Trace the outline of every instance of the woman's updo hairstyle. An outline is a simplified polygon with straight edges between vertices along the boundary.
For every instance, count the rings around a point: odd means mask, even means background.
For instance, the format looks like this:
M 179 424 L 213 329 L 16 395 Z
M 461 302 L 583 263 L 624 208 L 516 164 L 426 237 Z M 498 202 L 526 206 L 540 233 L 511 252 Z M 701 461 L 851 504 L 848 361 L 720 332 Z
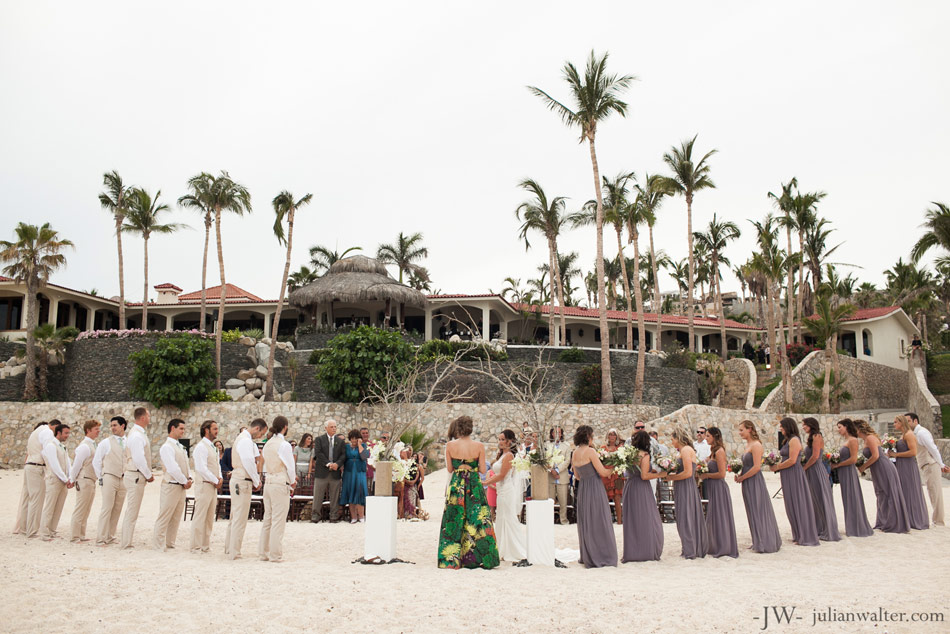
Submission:
M 588 445 L 593 437 L 593 428 L 588 425 L 581 425 L 575 430 L 573 438 L 573 443 L 575 446 Z
M 471 435 L 473 431 L 473 420 L 470 416 L 464 415 L 457 418 L 453 421 L 458 438 L 466 437 Z

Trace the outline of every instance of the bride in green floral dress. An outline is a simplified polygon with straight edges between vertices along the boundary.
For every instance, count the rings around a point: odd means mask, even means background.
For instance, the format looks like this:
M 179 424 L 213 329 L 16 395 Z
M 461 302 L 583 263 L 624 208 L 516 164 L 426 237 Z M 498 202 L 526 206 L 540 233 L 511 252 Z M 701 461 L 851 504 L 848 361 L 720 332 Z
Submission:
M 500 564 L 494 530 L 490 517 L 490 511 L 479 475 L 486 472 L 486 465 L 484 445 L 470 438 L 473 428 L 472 418 L 463 416 L 453 421 L 459 439 L 448 441 L 446 448 L 446 465 L 451 477 L 448 488 L 439 539 L 438 567 L 451 569 L 468 568 L 494 568 Z

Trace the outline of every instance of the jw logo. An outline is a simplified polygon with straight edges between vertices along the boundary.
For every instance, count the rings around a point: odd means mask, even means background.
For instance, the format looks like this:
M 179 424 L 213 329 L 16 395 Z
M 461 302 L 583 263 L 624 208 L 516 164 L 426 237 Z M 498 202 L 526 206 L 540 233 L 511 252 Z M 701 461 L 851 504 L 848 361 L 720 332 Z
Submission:
M 794 621 L 802 620 L 802 617 L 795 615 L 796 610 L 796 606 L 763 606 L 763 615 L 760 617 L 753 617 L 753 620 L 763 620 L 763 625 L 760 630 L 766 630 L 771 624 L 790 624 Z

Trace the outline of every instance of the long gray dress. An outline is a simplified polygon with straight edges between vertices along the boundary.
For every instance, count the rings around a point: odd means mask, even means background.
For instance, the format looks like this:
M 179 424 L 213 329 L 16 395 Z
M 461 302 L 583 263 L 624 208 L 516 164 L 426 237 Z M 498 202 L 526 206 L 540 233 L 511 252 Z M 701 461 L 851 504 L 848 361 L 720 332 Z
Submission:
M 837 468 L 844 512 L 846 534 L 850 537 L 867 537 L 873 535 L 873 529 L 868 521 L 859 481 L 859 476 L 855 464 Z M 839 455 L 842 462 L 850 459 L 850 450 L 846 446 L 840 448 Z
M 706 556 L 708 548 L 706 527 L 698 488 L 693 478 L 673 481 L 676 522 L 677 529 L 682 545 L 682 556 L 687 559 L 701 558 Z
M 819 542 L 815 516 L 811 496 L 800 461 L 796 461 L 791 467 L 779 471 L 782 487 L 783 498 L 788 519 L 791 526 L 793 541 L 802 546 L 818 546 Z M 789 452 L 789 443 L 785 443 L 780 452 L 783 460 L 787 460 Z
M 730 495 L 727 484 L 724 479 L 715 479 L 705 478 L 707 502 L 706 527 L 708 538 L 708 554 L 714 557 L 728 556 L 733 557 L 738 557 L 738 551 L 734 518 Z M 707 462 L 709 473 L 718 473 L 718 463 L 714 458 L 710 458 Z
M 929 529 L 930 523 L 926 503 L 923 496 L 919 470 L 916 457 L 897 457 L 896 462 L 896 467 L 899 477 L 909 518 L 910 527 L 919 530 Z M 897 443 L 896 452 L 903 452 L 908 450 L 907 443 L 901 438 Z
M 759 553 L 771 553 L 778 552 L 782 543 L 771 501 L 761 471 L 741 482 L 743 500 L 752 537 L 753 544 L 752 549 Z M 742 457 L 742 474 L 747 473 L 754 465 L 752 452 L 745 452 Z
M 811 468 L 804 470 L 811 494 L 819 539 L 823 541 L 840 541 L 840 537 L 834 505 L 831 484 L 828 470 L 821 456 Z M 805 447 L 806 462 L 812 456 L 812 447 Z
M 885 532 L 900 533 L 910 532 L 910 525 L 906 505 L 901 487 L 899 475 L 895 466 L 886 455 L 883 448 L 878 446 L 878 459 L 870 467 L 872 480 L 878 485 L 875 490 L 877 505 L 877 516 L 875 527 Z M 866 447 L 862 450 L 866 457 L 870 458 L 870 449 Z
M 623 536 L 623 563 L 642 561 L 659 560 L 663 551 L 664 536 L 656 499 L 649 481 L 642 480 L 639 471 L 635 472 L 627 471 L 622 500 Z
M 575 476 L 578 480 L 575 504 L 576 508 L 578 538 L 580 549 L 580 561 L 587 568 L 593 568 L 618 565 L 618 557 L 616 544 L 606 492 L 601 479 L 592 464 L 588 463 L 575 469 Z

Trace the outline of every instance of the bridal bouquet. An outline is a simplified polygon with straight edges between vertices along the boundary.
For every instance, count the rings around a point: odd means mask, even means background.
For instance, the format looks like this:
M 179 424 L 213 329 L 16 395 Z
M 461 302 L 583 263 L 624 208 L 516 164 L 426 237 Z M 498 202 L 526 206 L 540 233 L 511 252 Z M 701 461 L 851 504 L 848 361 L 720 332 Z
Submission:
M 771 451 L 767 454 L 763 455 L 762 462 L 763 466 L 771 467 L 783 461 L 783 459 L 780 453 L 775 451 Z
M 738 474 L 742 472 L 743 466 L 742 459 L 734 457 L 727 460 L 727 470 L 734 474 Z
M 889 434 L 881 439 L 881 444 L 885 452 L 890 451 L 896 451 L 897 443 L 899 439 Z

